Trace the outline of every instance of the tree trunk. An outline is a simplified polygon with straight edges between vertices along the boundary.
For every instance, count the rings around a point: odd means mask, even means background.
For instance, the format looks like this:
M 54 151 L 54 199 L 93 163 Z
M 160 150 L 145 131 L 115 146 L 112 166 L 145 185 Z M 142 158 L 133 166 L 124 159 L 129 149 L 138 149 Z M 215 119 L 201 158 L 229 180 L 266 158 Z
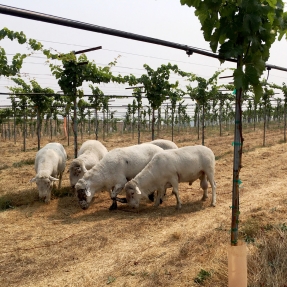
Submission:
M 77 136 L 77 99 L 76 90 L 75 88 L 74 95 L 74 107 L 73 124 L 74 140 L 74 158 L 77 158 L 78 145 Z
M 204 134 L 205 127 L 205 117 L 204 119 L 205 115 L 205 107 L 203 103 L 202 108 L 202 144 L 204 147 L 205 133 Z
M 155 126 L 154 128 L 155 124 L 155 111 L 153 107 L 152 110 L 152 140 L 156 139 L 154 138 L 154 134 L 155 128 L 154 130 Z
M 234 140 L 233 144 L 234 148 L 233 169 L 233 178 L 232 201 L 232 205 L 231 207 L 232 211 L 231 234 L 231 245 L 237 246 L 238 242 L 238 234 L 239 212 L 239 186 L 241 182 L 239 178 L 240 170 L 242 166 L 241 162 L 242 160 L 242 149 L 243 145 L 242 128 L 242 110 L 241 106 L 242 100 L 242 87 L 236 91 L 235 121 Z M 238 57 L 237 62 L 237 68 L 242 67 L 241 62 L 241 58 Z
M 157 137 L 158 138 L 160 138 L 160 134 L 161 124 L 161 108 L 159 108 L 158 111 L 158 125 L 157 130 L 158 128 Z

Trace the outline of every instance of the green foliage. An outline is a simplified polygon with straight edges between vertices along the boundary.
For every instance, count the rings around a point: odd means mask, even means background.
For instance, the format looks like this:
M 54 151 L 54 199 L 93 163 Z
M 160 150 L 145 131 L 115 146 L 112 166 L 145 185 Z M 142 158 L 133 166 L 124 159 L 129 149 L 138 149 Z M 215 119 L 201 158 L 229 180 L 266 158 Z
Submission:
M 171 89 L 174 89 L 178 87 L 178 82 L 172 83 L 169 82 L 170 75 L 171 71 L 178 74 L 182 76 L 187 76 L 188 74 L 183 72 L 179 69 L 177 65 L 171 65 L 169 62 L 168 65 L 162 65 L 156 70 L 154 70 L 146 64 L 144 66 L 148 74 L 143 74 L 136 82 L 143 84 L 146 92 L 146 96 L 153 110 L 155 110 L 159 108 L 164 100 L 165 100 Z
M 113 78 L 110 70 L 110 66 L 102 67 L 104 68 L 99 67 L 93 62 L 89 62 L 85 54 L 82 54 L 77 58 L 75 54 L 71 52 L 72 53 L 60 55 L 59 54 L 58 59 L 61 59 L 62 63 L 61 65 L 50 64 L 50 67 L 58 82 L 61 88 L 65 95 L 75 95 L 75 89 L 80 86 L 82 86 L 83 81 L 89 81 L 93 83 L 109 83 L 112 79 L 115 80 L 117 78 Z
M 88 61 L 86 54 L 81 54 L 78 58 L 73 52 L 66 54 L 53 54 L 48 50 L 43 50 L 43 52 L 47 57 L 49 59 L 58 59 L 63 63 L 60 65 L 50 64 L 51 71 L 58 81 L 59 85 L 66 96 L 67 105 L 66 110 L 67 114 L 75 98 L 79 95 L 80 99 L 83 95 L 82 91 L 77 90 L 78 87 L 82 86 L 83 82 L 102 83 L 108 83 L 111 81 L 115 81 L 119 82 L 123 80 L 113 76 L 110 70 L 112 66 L 116 65 L 116 60 L 103 68 L 99 67 L 93 62 Z M 93 95 L 96 97 L 89 97 L 90 105 L 99 110 L 102 106 L 105 107 L 108 105 L 108 99 L 105 99 L 103 93 L 96 87 L 95 89 L 92 85 L 88 86 L 92 89 Z
M 191 99 L 195 100 L 199 105 L 205 106 L 208 102 L 210 100 L 217 96 L 219 92 L 218 91 L 221 87 L 217 85 L 217 81 L 219 74 L 226 70 L 222 70 L 220 71 L 216 71 L 212 77 L 207 80 L 207 79 L 194 75 L 190 76 L 190 81 L 197 81 L 198 85 L 194 88 L 189 85 L 187 88 L 188 94 L 190 95 Z
M 194 282 L 201 285 L 202 284 L 203 284 L 205 280 L 207 280 L 210 276 L 211 278 L 211 273 L 203 269 L 202 268 L 195 279 L 194 277 Z
M 22 31 L 20 32 L 16 32 L 12 31 L 5 27 L 4 28 L 0 30 L 0 40 L 2 40 L 6 37 L 10 39 L 12 41 L 16 39 L 20 45 L 26 43 L 27 39 L 25 35 Z
M 24 54 L 22 54 L 18 53 L 13 56 L 12 60 L 12 64 L 10 66 L 8 63 L 7 57 L 4 48 L 0 47 L 0 75 L 2 75 L 6 77 L 13 76 L 14 76 L 19 73 L 20 69 L 21 69 L 23 62 L 24 59 L 30 55 Z M 25 35 L 22 31 L 20 32 L 16 32 L 12 31 L 5 27 L 4 28 L 0 30 L 0 41 L 7 37 L 10 41 L 17 40 L 19 44 L 22 44 L 27 43 L 27 39 Z M 33 39 L 29 39 L 28 42 L 28 46 L 31 50 L 35 51 L 39 50 L 43 47 L 41 43 Z
M 39 109 L 40 113 L 48 109 L 51 105 L 53 101 L 53 97 L 49 96 L 46 95 L 49 94 L 54 94 L 53 90 L 49 88 L 43 88 L 34 80 L 30 81 L 31 85 L 27 84 L 23 79 L 19 78 L 12 78 L 12 81 L 16 83 L 19 87 L 8 87 L 10 88 L 8 89 L 14 93 L 38 93 L 35 95 L 19 96 L 20 98 L 25 99 Z
M 198 18 L 201 24 L 204 37 L 206 41 L 208 41 L 213 52 L 218 51 L 222 62 L 230 58 L 236 59 L 238 63 L 237 69 L 234 72 L 234 82 L 236 90 L 242 88 L 245 92 L 250 84 L 253 88 L 257 101 L 263 95 L 263 91 L 259 83 L 259 80 L 265 68 L 265 64 L 269 57 L 269 51 L 277 36 L 279 40 L 286 34 L 287 28 L 287 13 L 283 11 L 284 3 L 282 0 L 236 0 L 238 1 L 231 0 L 227 1 L 219 0 L 207 0 L 203 1 L 197 0 L 181 0 L 181 5 L 187 5 L 195 8 L 195 14 Z
M 282 232 L 287 232 L 287 227 L 286 223 L 283 223 L 282 225 L 281 223 L 279 227 Z
M 98 111 L 100 110 L 103 105 L 104 99 L 104 93 L 97 87 L 92 86 L 94 85 L 89 85 L 90 89 L 91 88 L 93 96 L 89 96 L 88 99 L 92 107 L 93 107 Z

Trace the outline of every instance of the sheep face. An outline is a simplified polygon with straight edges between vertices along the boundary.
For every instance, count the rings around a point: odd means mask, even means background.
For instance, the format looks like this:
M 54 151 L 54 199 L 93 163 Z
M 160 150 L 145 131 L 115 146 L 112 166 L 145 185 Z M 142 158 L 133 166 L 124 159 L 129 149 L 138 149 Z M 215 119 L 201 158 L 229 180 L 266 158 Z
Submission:
M 88 209 L 90 203 L 92 199 L 92 197 L 89 186 L 85 180 L 81 179 L 80 179 L 75 186 L 76 193 L 78 198 L 80 207 L 85 210 Z
M 135 183 L 131 182 L 129 182 L 125 185 L 124 189 L 126 193 L 126 199 L 129 206 L 133 208 L 138 208 L 139 206 L 140 199 L 141 197 L 141 193 L 138 187 Z
M 51 176 L 49 177 L 37 177 L 32 179 L 31 182 L 36 182 L 37 188 L 39 192 L 39 198 L 45 201 L 45 203 L 49 203 L 51 198 L 51 193 L 53 186 L 53 184 L 57 179 Z
M 69 173 L 70 184 L 72 188 L 73 189 L 74 189 L 76 184 L 78 181 L 78 180 L 82 178 L 85 172 L 82 166 L 81 165 L 82 163 L 77 160 L 77 162 L 71 164 L 73 165 L 70 166 Z

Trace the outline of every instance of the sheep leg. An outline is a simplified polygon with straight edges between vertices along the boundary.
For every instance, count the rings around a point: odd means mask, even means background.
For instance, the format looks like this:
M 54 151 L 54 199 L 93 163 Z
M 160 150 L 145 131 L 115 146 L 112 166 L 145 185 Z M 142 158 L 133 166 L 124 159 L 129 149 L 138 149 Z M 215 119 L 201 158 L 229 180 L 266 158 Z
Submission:
M 213 172 L 211 172 L 207 174 L 207 178 L 211 185 L 212 189 L 212 197 L 211 206 L 215 207 L 216 203 L 216 184 L 214 178 Z
M 111 200 L 113 201 L 111 207 L 110 205 L 109 210 L 116 210 L 117 208 L 117 202 L 115 197 L 114 199 Z
M 59 175 L 59 180 L 58 189 L 60 189 L 61 188 L 61 184 L 63 172 L 62 171 Z
M 47 195 L 45 198 L 45 203 L 50 203 L 51 197 L 51 191 L 49 191 L 48 190 Z
M 175 196 L 177 201 L 177 204 L 176 209 L 181 209 L 181 205 L 182 205 L 181 201 L 179 197 L 178 186 L 178 181 L 176 180 L 175 182 L 175 180 L 171 182 L 172 188 L 173 186 L 172 192 Z
M 112 189 L 111 194 L 111 198 L 113 199 L 117 197 L 117 196 L 122 190 L 127 181 L 124 181 L 124 182 L 116 184 Z
M 152 193 L 148 195 L 149 200 L 153 202 L 154 202 L 154 192 L 152 192 Z
M 203 201 L 207 201 L 206 200 L 208 197 L 208 184 L 207 179 L 205 174 L 204 173 L 201 177 L 200 175 L 200 185 L 203 190 L 203 196 L 201 200 Z
M 156 202 L 155 200 L 154 206 L 157 207 L 163 202 L 162 199 L 164 197 L 166 189 L 162 187 L 160 187 L 157 191 Z
M 214 180 L 211 182 L 212 190 L 212 199 L 211 206 L 215 207 L 216 205 L 216 184 Z
M 126 181 L 120 184 L 116 184 L 112 190 L 111 193 L 111 198 L 113 202 L 109 209 L 110 210 L 116 210 L 117 208 L 117 201 L 124 203 L 127 203 L 126 198 L 118 198 L 117 195 L 122 191 L 123 187 L 126 182 Z
M 116 197 L 116 201 L 123 203 L 127 203 L 127 199 L 126 198 L 122 198 Z

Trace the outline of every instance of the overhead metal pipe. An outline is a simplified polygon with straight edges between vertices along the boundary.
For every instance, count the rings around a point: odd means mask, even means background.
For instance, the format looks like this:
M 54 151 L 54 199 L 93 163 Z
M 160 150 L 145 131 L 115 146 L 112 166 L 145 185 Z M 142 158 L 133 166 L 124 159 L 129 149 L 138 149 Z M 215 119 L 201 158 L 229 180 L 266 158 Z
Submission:
M 163 40 L 131 33 L 87 23 L 73 20 L 28 10 L 18 8 L 0 4 L 0 14 L 2 14 L 24 18 L 64 26 L 83 30 L 105 34 L 124 38 L 154 44 L 182 50 L 186 52 L 188 56 L 192 55 L 194 53 L 218 59 L 222 59 L 218 54 L 213 53 L 202 50 L 186 45 Z M 287 72 L 287 68 L 277 66 L 269 64 L 264 65 L 268 70 L 273 69 L 279 70 Z M 237 60 L 233 58 L 224 59 L 226 61 L 237 63 Z
M 98 46 L 98 47 L 91 48 L 78 51 L 73 51 L 74 54 L 79 54 L 88 52 L 97 50 L 102 49 L 102 46 Z
M 33 11 L 18 8 L 0 4 L 0 13 L 3 14 L 39 21 L 75 28 L 83 30 L 105 34 L 124 38 L 159 45 L 164 46 L 181 50 L 185 51 L 189 55 L 195 53 L 207 56 L 218 59 L 220 57 L 216 54 L 185 45 L 167 41 L 145 36 L 104 27 L 82 22 L 60 17 L 55 16 Z M 236 59 L 229 59 L 227 61 L 236 62 Z

